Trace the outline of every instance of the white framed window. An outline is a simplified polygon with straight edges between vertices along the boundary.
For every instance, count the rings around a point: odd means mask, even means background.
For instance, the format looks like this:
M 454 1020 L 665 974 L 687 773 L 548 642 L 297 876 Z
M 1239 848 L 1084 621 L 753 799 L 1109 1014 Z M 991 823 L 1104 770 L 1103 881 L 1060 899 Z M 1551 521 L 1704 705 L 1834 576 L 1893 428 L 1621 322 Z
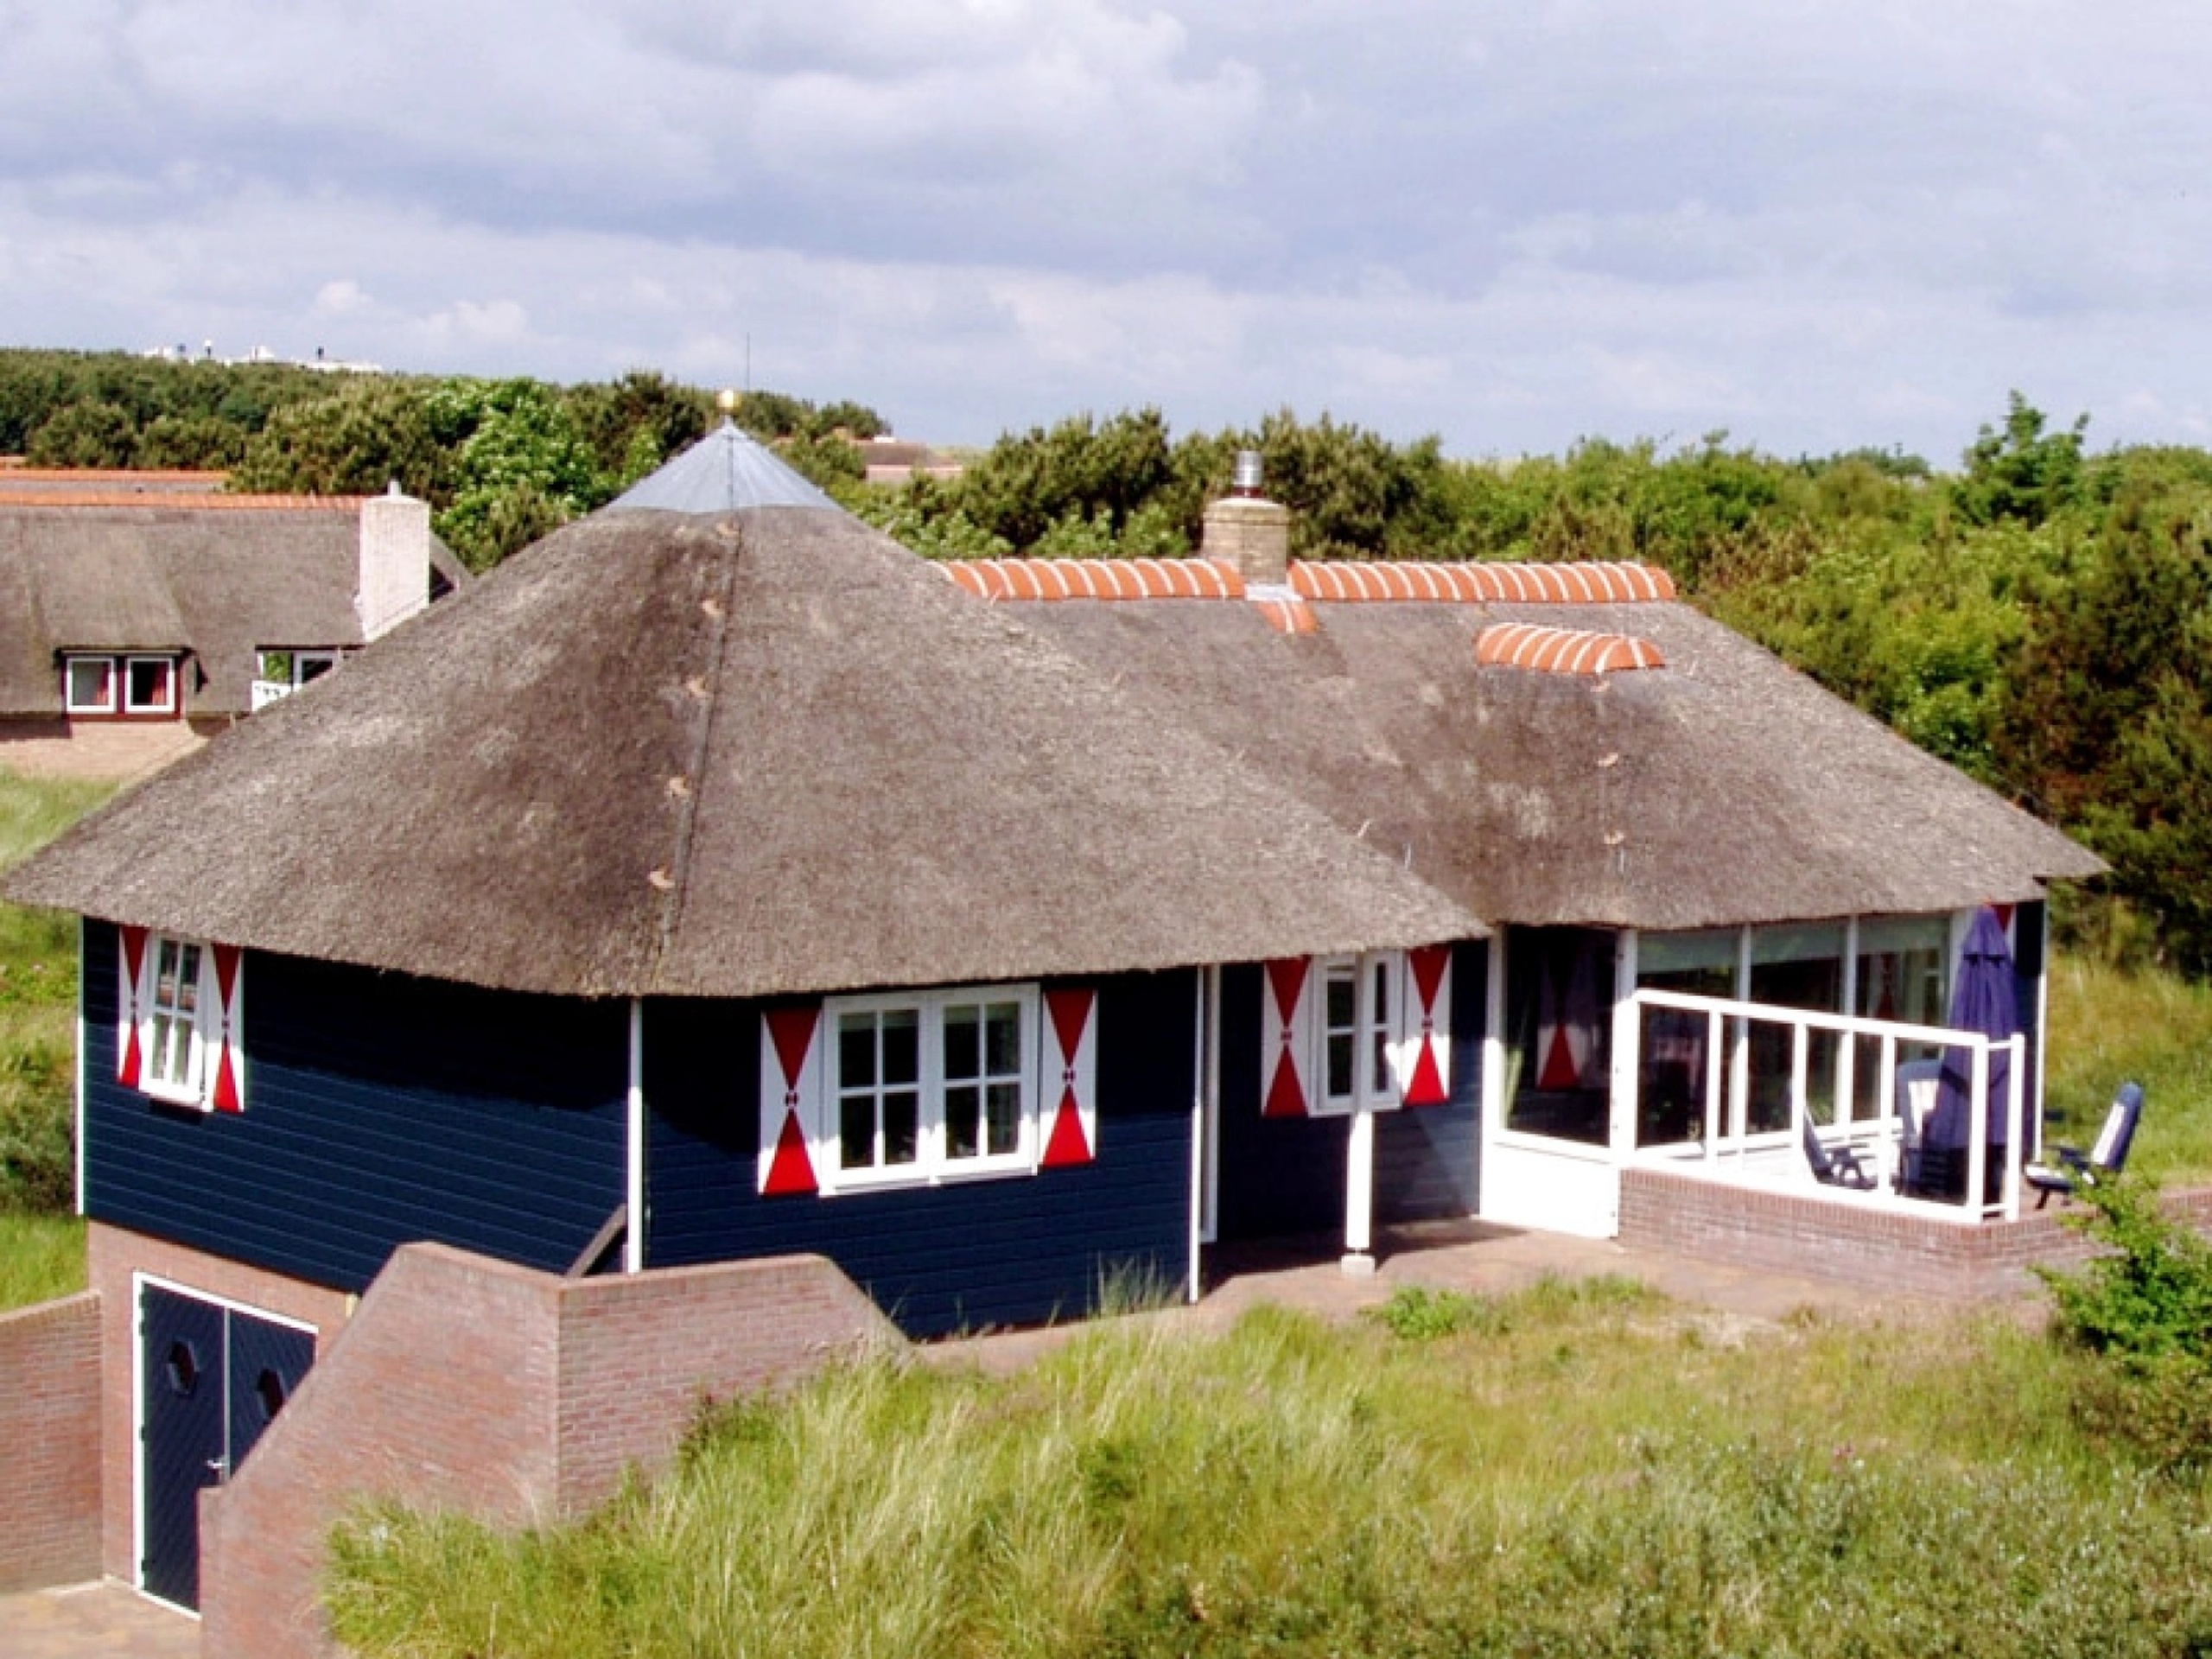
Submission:
M 1319 959 L 1314 966 L 1319 981 L 1316 1024 L 1316 1113 L 1325 1114 L 1393 1108 L 1398 1103 L 1397 1072 L 1393 1064 L 1393 1046 L 1400 1040 L 1398 982 L 1403 971 L 1400 952 L 1374 952 L 1363 956 Z
M 65 703 L 67 713 L 79 715 L 113 715 L 119 711 L 119 686 L 115 659 L 108 656 L 71 655 L 65 659 Z
M 133 656 L 124 658 L 124 712 L 128 715 L 169 715 L 177 712 L 177 679 L 175 658 L 165 656 Z
M 1280 959 L 1262 964 L 1261 1111 L 1268 1118 L 1296 1118 L 1440 1105 L 1451 1097 L 1451 949 L 1447 944 L 1333 957 Z
M 825 1140 L 817 1161 L 823 1189 L 1030 1172 L 1038 1162 L 1038 992 L 1033 984 L 830 999 L 823 1007 L 828 1034 Z
M 257 677 L 252 687 L 251 705 L 255 710 L 290 694 L 327 674 L 339 664 L 342 653 L 334 650 L 306 650 L 264 648 L 257 652 Z
M 238 948 L 133 927 L 121 928 L 118 967 L 120 1001 L 116 1066 L 120 1081 L 165 1103 L 224 1113 L 244 1109 L 244 1059 L 241 1039 L 243 952 Z

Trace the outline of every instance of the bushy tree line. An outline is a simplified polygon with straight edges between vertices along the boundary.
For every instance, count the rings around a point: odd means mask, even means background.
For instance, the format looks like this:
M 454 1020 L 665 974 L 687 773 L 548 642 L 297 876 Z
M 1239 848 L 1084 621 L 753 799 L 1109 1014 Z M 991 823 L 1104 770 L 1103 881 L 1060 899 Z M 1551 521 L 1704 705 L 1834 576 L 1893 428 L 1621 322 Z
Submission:
M 254 492 L 379 493 L 393 481 L 433 505 L 437 531 L 474 569 L 485 569 L 553 528 L 601 505 L 705 433 L 715 415 L 714 393 L 640 370 L 611 381 L 561 386 L 538 381 L 327 373 L 297 365 L 171 360 L 118 353 L 0 351 L 0 454 L 20 454 L 35 465 L 226 469 L 233 488 Z M 859 482 L 858 453 L 838 435 L 869 436 L 884 425 L 875 411 L 849 401 L 820 405 L 781 393 L 760 391 L 741 400 L 735 418 L 760 438 L 778 443 L 804 471 L 825 481 Z

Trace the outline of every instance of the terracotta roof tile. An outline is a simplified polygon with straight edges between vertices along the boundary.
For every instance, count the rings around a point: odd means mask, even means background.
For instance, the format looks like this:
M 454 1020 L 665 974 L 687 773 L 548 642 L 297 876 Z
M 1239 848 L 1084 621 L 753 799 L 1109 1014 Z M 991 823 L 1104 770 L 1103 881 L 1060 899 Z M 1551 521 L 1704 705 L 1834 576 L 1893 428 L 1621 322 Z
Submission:
M 1205 558 L 1062 559 L 1009 559 L 947 562 L 938 567 L 954 583 L 986 600 L 1139 599 L 1236 599 L 1245 596 L 1243 578 L 1233 568 Z
M 1626 635 L 1516 623 L 1495 625 L 1484 629 L 1476 640 L 1478 663 L 1558 673 L 1586 675 L 1666 666 L 1661 652 L 1649 641 Z
M 1637 563 L 1440 563 L 1422 561 L 1358 562 L 1298 562 L 1290 566 L 1291 586 L 1306 599 L 1332 601 L 1404 601 L 1465 602 L 1503 601 L 1576 603 L 1673 600 L 1676 590 L 1664 569 Z
M 354 514 L 359 512 L 364 497 L 292 494 L 255 495 L 207 493 L 137 492 L 115 489 L 46 490 L 14 494 L 0 488 L 0 511 L 38 511 L 64 509 L 124 509 L 162 512 L 314 512 Z

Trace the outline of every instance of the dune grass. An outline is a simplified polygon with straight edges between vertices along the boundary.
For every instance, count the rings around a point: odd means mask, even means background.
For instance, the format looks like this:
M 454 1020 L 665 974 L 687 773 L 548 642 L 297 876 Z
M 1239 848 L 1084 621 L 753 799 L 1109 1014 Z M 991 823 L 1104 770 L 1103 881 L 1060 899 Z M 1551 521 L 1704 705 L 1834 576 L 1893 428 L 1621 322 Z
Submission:
M 73 1216 L 0 1211 L 0 1312 L 75 1294 L 87 1286 L 84 1223 Z
M 2117 968 L 2091 955 L 2059 952 L 2054 957 L 2049 982 L 2048 1105 L 2062 1116 L 2046 1136 L 2084 1147 L 2091 1145 L 2120 1083 L 2132 1078 L 2145 1084 L 2146 1103 L 2130 1166 L 2171 1186 L 2212 1182 L 2212 987 L 2158 969 Z
M 1549 1286 L 1403 1337 L 1379 1321 L 1349 1329 L 1262 1309 L 1216 1339 L 1165 1326 L 1096 1328 L 1011 1381 L 884 1363 L 832 1373 L 779 1403 L 754 1402 L 714 1413 L 665 1479 L 627 1491 L 583 1523 L 504 1537 L 454 1516 L 365 1510 L 340 1527 L 329 1595 L 340 1638 L 367 1659 L 791 1656 L 1499 1654 L 2059 1655 L 2189 1653 L 2212 1641 L 2212 1517 L 2199 1490 L 2138 1470 L 2075 1427 L 2065 1404 L 2081 1357 L 1999 1320 L 1871 1332 L 1808 1323 L 1731 1346 L 1679 1310 L 1637 1294 Z

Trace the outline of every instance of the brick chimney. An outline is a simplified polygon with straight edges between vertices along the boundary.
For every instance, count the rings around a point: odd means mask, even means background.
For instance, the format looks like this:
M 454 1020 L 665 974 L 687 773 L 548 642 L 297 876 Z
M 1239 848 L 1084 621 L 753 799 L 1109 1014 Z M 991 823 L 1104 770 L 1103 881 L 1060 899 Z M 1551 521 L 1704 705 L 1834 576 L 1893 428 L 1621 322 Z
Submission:
M 1237 454 L 1235 487 L 1230 496 L 1208 504 L 1202 515 L 1201 555 L 1239 570 L 1248 587 L 1278 587 L 1287 582 L 1289 514 L 1287 508 L 1260 496 L 1261 470 L 1258 453 L 1248 450 Z
M 365 641 L 372 640 L 428 606 L 429 582 L 429 510 L 426 503 L 402 493 L 395 480 L 385 495 L 364 500 L 360 513 L 358 576 L 355 604 Z

